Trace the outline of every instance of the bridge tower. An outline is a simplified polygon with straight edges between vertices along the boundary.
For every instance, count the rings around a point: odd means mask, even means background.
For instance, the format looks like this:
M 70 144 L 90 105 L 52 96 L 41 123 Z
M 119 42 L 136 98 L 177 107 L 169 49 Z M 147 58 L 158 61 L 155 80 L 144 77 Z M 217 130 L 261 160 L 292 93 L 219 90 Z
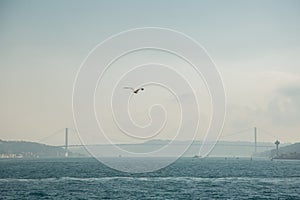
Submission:
M 257 151 L 257 129 L 258 128 L 254 127 L 254 146 L 255 150 L 254 148 L 255 154 Z
M 66 128 L 65 131 L 65 157 L 68 157 L 68 128 Z

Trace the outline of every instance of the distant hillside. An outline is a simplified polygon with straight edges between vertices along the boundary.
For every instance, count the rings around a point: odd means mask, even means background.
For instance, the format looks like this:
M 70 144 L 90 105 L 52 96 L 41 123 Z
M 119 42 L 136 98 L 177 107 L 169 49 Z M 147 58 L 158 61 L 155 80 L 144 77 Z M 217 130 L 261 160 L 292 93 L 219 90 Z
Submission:
M 274 158 L 289 159 L 300 159 L 300 141 L 299 143 L 295 143 L 287 146 L 281 147 L 279 149 L 279 155 L 277 158 L 276 151 L 275 149 L 274 149 L 270 151 L 263 152 L 262 154 L 266 155 L 266 156 Z
M 295 153 L 300 153 L 300 141 L 299 143 L 295 143 L 284 147 L 279 148 L 279 152 L 286 153 L 292 153 L 297 152 Z
M 64 149 L 60 147 L 56 147 L 38 143 L 33 142 L 19 141 L 6 141 L 0 140 L 0 157 L 5 158 L 26 157 L 61 157 L 65 155 L 65 151 Z

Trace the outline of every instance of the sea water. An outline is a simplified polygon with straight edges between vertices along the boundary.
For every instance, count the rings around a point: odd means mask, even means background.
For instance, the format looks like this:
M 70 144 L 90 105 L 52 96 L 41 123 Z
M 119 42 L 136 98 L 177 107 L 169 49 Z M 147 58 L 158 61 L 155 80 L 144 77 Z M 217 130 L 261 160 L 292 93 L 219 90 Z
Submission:
M 91 158 L 69 158 L 65 159 L 0 159 L 0 198 L 3 199 L 300 199 L 300 161 L 280 161 L 240 159 L 232 158 L 228 159 L 220 158 L 208 158 L 204 159 L 190 158 L 181 158 L 171 165 L 156 172 L 139 174 L 130 174 L 117 171 L 107 167 L 96 160 Z

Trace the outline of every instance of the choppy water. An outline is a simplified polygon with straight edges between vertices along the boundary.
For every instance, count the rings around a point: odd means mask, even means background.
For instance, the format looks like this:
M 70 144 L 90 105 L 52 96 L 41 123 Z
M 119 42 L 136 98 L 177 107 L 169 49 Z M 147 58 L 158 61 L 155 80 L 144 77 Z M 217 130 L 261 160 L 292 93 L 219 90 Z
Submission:
M 4 159 L 0 160 L 0 198 L 5 199 L 123 199 L 239 199 L 300 199 L 300 161 L 281 161 L 233 159 L 202 159 L 183 158 L 166 168 L 153 173 L 141 174 L 131 174 L 119 172 L 111 169 L 90 158 L 79 159 L 48 159 L 26 160 L 12 160 Z

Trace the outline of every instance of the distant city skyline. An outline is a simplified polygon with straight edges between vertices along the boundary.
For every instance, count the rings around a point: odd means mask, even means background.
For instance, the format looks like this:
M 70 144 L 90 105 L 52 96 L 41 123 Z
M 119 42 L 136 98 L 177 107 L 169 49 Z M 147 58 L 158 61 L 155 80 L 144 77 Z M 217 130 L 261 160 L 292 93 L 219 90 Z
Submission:
M 124 30 L 140 27 L 164 27 L 180 31 L 192 37 L 204 46 L 220 71 L 225 86 L 227 99 L 227 115 L 221 140 L 236 140 L 253 141 L 252 131 L 246 136 L 233 136 L 229 138 L 224 136 L 240 130 L 256 126 L 270 132 L 286 142 L 295 142 L 300 141 L 300 32 L 300 2 L 291 0 L 285 1 L 215 1 L 193 1 L 185 2 L 177 0 L 171 2 L 163 1 L 92 1 L 86 2 L 80 1 L 55 3 L 51 1 L 13 1 L 0 1 L 0 92 L 1 96 L 0 101 L 0 139 L 7 140 L 23 140 L 38 141 L 58 129 L 65 127 L 74 127 L 72 112 L 72 89 L 76 74 L 81 63 L 93 47 L 110 36 Z M 259 142 L 272 142 L 273 138 L 259 134 Z

